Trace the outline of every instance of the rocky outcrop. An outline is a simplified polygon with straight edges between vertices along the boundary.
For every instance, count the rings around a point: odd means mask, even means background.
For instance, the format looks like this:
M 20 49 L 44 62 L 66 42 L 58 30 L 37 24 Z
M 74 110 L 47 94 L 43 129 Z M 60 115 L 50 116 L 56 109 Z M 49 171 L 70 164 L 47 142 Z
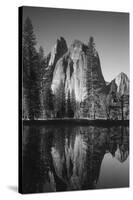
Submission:
M 102 74 L 99 57 L 97 52 L 95 50 L 95 66 L 94 66 L 92 74 L 88 73 L 90 77 L 87 77 L 87 71 L 92 69 L 88 69 L 87 59 L 88 59 L 86 54 L 87 50 L 87 46 L 81 42 L 77 40 L 75 40 L 70 47 L 66 54 L 63 55 L 58 61 L 55 67 L 54 73 L 53 74 L 53 78 L 51 87 L 54 94 L 56 95 L 56 91 L 59 87 L 59 86 L 63 81 L 66 97 L 67 97 L 69 91 L 71 95 L 73 90 L 75 94 L 75 98 L 77 102 L 81 102 L 85 100 L 87 97 L 87 92 L 88 94 L 87 87 L 87 83 L 89 79 L 90 81 L 90 87 L 91 85 L 92 78 L 93 80 L 94 87 L 98 89 L 105 85 L 105 82 Z
M 52 107 L 53 102 L 51 88 L 51 86 L 53 78 L 53 73 L 57 62 L 63 55 L 67 50 L 67 45 L 65 39 L 62 37 L 60 37 L 56 42 L 50 53 L 45 57 L 44 62 L 43 68 L 42 71 L 42 86 L 41 103 L 42 103 L 41 106 L 40 118 L 44 119 L 48 117 L 53 117 L 53 105 Z
M 114 119 L 120 119 L 124 120 L 125 119 L 129 119 L 129 80 L 126 74 L 122 72 L 117 76 L 117 77 L 110 82 L 111 83 L 107 85 L 105 90 L 106 92 L 106 96 L 107 100 L 106 102 L 109 109 L 109 118 Z
M 74 40 L 68 50 L 65 39 L 61 37 L 56 43 L 51 52 L 47 58 L 47 66 L 45 74 L 46 80 L 44 85 L 46 86 L 49 82 L 49 87 L 52 92 L 54 105 L 53 112 L 52 116 L 57 117 L 73 117 L 77 118 L 100 119 L 119 119 L 129 119 L 129 80 L 126 74 L 122 72 L 114 79 L 110 83 L 105 81 L 102 72 L 99 55 L 94 45 L 91 51 L 89 46 L 78 40 Z
M 49 80 L 50 78 L 50 82 L 51 82 L 53 78 L 53 74 L 55 67 L 55 66 L 57 62 L 64 54 L 65 52 L 66 54 L 68 47 L 67 49 L 67 44 L 64 38 L 63 37 L 59 37 L 61 38 L 58 38 L 54 46 L 51 50 L 51 51 L 45 58 L 45 63 L 46 67 L 45 65 L 44 79 L 46 79 L 47 76 Z
M 65 39 L 63 37 L 59 37 L 61 38 L 58 38 L 56 42 L 49 55 L 51 56 L 49 56 L 48 67 L 51 66 L 55 65 L 58 60 L 59 60 L 62 55 L 63 57 L 64 52 L 65 54 L 67 50 L 67 45 Z
M 121 72 L 116 78 L 112 80 L 110 84 L 112 90 L 113 85 L 115 85 L 115 92 L 117 92 L 120 96 L 125 95 L 129 95 L 129 79 L 125 73 Z

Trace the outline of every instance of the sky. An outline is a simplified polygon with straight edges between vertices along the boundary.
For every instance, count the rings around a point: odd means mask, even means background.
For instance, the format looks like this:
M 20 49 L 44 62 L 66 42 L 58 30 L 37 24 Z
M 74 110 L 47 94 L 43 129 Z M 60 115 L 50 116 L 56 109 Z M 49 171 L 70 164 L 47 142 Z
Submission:
M 68 47 L 70 46 L 73 40 L 77 39 L 87 44 L 90 36 L 93 36 L 95 43 L 100 59 L 103 75 L 106 81 L 110 81 L 116 77 L 120 72 L 124 72 L 129 76 L 129 13 L 93 11 L 65 9 L 44 8 L 36 7 L 24 7 L 23 12 L 23 19 L 25 20 L 26 17 L 30 17 L 34 28 L 34 32 L 36 36 L 37 42 L 37 47 L 42 46 L 46 56 L 50 52 L 56 41 L 60 36 L 64 37 L 67 43 Z

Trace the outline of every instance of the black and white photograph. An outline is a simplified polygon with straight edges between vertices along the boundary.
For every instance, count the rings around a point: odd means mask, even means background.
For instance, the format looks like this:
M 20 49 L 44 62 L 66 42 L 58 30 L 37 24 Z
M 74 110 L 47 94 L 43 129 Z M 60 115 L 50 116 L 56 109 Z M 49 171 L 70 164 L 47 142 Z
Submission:
M 20 120 L 19 125 L 19 192 L 24 194 L 33 193 L 58 192 L 65 191 L 90 190 L 98 189 L 121 188 L 129 187 L 129 99 L 130 95 L 129 90 L 130 83 L 129 62 L 129 13 L 125 12 L 118 12 L 96 11 L 70 9 L 50 8 L 23 6 L 19 8 L 19 50 L 19 116 Z

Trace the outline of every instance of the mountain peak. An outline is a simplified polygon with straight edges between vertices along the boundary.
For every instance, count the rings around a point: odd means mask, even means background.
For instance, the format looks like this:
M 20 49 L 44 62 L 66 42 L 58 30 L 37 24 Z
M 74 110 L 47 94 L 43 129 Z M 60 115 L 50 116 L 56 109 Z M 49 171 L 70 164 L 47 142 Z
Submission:
M 117 86 L 117 93 L 118 91 L 121 95 L 125 94 L 128 94 L 129 92 L 129 79 L 127 75 L 123 72 L 122 72 L 119 74 L 118 75 L 114 80 Z
M 80 46 L 84 44 L 79 40 L 75 39 L 74 41 L 73 39 L 71 46 Z
M 65 45 L 67 45 L 66 42 L 65 38 L 62 36 L 58 36 L 60 37 L 57 37 L 56 41 L 56 45 L 60 43 L 65 43 Z
M 129 79 L 127 75 L 123 72 L 120 73 L 116 76 L 114 80 L 121 81 L 123 79 L 127 79 L 129 82 Z
M 120 75 L 122 76 L 123 75 L 127 75 L 123 72 L 121 72 Z
M 122 72 L 118 74 L 116 78 L 119 77 L 124 78 L 125 77 L 129 78 L 128 77 L 124 72 Z
M 66 53 L 67 49 L 68 51 L 66 40 L 61 36 L 58 38 L 57 38 L 56 42 L 51 51 L 51 54 L 49 62 L 49 66 L 53 65 L 53 63 L 54 65 L 56 61 L 65 53 Z

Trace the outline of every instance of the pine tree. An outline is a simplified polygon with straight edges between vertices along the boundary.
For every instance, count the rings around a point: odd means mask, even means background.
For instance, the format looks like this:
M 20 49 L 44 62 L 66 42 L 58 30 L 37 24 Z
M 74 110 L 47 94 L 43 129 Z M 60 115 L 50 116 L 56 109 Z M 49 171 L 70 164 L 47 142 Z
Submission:
M 52 117 L 53 109 L 54 109 L 53 104 L 53 94 L 51 88 L 46 86 L 45 84 L 45 95 L 43 97 L 43 103 L 46 117 L 52 118 L 50 117 Z
M 44 58 L 44 51 L 42 46 L 40 46 L 39 51 L 39 61 L 42 62 L 43 62 Z
M 66 102 L 66 113 L 67 117 L 68 117 L 72 118 L 74 115 L 74 111 L 73 113 L 71 102 L 70 91 L 68 91 L 68 94 Z
M 94 45 L 95 47 L 94 38 L 92 37 L 90 37 L 88 45 L 87 56 L 87 85 L 86 85 L 88 93 L 88 100 L 92 102 L 91 103 L 89 107 L 88 108 L 88 112 L 90 112 L 90 114 L 91 118 L 95 119 L 95 101 L 94 103 L 95 96 L 95 92 L 94 88 L 93 79 L 94 73 L 93 75 L 94 61 L 94 52 L 95 50 Z
M 35 47 L 36 43 L 36 39 L 34 34 L 33 31 L 33 27 L 30 19 L 29 18 L 28 16 L 25 21 L 23 33 L 23 82 L 24 86 L 27 86 L 27 82 L 31 79 L 29 79 L 31 74 L 31 68 L 33 61 L 33 60 L 36 55 L 36 51 Z
M 36 43 L 36 39 L 34 33 L 32 24 L 30 18 L 26 18 L 24 25 L 23 32 L 23 85 L 25 93 L 23 93 L 23 98 L 25 98 L 26 107 L 28 115 L 28 118 L 31 119 L 38 118 L 40 114 L 40 76 L 39 59 L 38 54 L 35 47 Z
M 122 95 L 119 97 L 120 106 L 121 114 L 121 120 L 124 120 L 124 110 L 126 99 L 125 100 L 126 96 Z
M 41 118 L 44 118 L 45 116 L 44 99 L 44 97 L 47 95 L 44 95 L 44 90 L 45 86 L 44 82 L 44 78 L 46 65 L 44 55 L 44 51 L 42 46 L 40 46 L 38 54 L 39 60 L 40 75 L 40 87 L 41 85 L 40 91 L 40 95 L 41 109 Z
M 66 105 L 65 100 L 65 95 L 64 84 L 61 80 L 61 82 L 57 90 L 56 89 L 56 93 L 54 99 L 54 110 L 56 117 L 61 118 L 65 117 L 65 105 L 66 107 L 65 103 Z
M 75 114 L 77 107 L 76 99 L 74 90 L 72 90 L 71 97 L 71 107 L 74 114 Z
M 88 92 L 89 94 L 89 90 L 91 90 L 93 86 L 93 72 L 94 58 L 94 47 L 95 45 L 93 37 L 90 37 L 88 45 L 87 54 L 87 81 L 88 79 L 87 84 Z

